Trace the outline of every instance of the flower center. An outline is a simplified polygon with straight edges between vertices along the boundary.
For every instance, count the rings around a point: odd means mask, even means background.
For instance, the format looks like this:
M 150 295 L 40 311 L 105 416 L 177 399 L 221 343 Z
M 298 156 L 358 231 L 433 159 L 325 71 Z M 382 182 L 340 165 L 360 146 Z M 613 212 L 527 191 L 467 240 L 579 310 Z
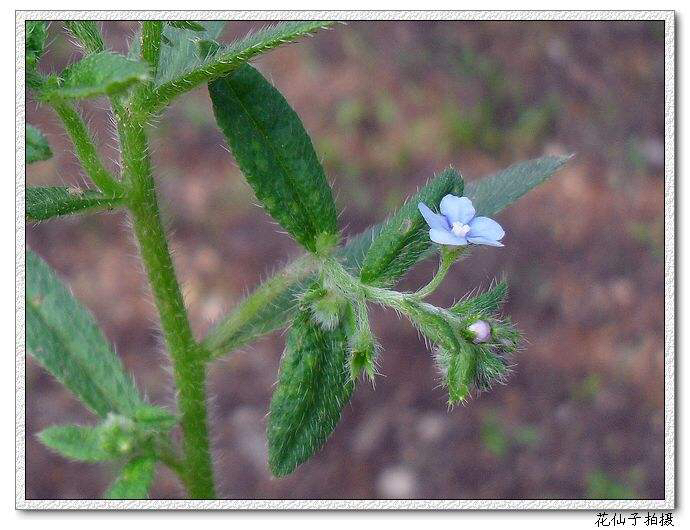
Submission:
M 455 235 L 460 237 L 464 237 L 470 230 L 469 225 L 457 221 L 452 223 L 451 231 Z

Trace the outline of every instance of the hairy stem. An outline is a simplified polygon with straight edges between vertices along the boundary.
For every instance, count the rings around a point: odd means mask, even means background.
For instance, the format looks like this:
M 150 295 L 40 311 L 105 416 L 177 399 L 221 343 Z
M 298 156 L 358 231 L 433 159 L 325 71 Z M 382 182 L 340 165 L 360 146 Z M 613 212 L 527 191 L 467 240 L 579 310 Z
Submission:
M 429 283 L 413 294 L 421 299 L 426 297 L 433 293 L 439 286 L 445 278 L 453 263 L 460 257 L 467 252 L 466 248 L 464 247 L 453 248 L 443 247 L 440 256 L 439 263 L 439 267 L 436 273 Z
M 62 100 L 56 100 L 49 102 L 62 121 L 70 137 L 74 144 L 76 153 L 85 171 L 91 179 L 105 195 L 114 197 L 122 194 L 123 190 L 122 186 L 110 173 L 104 166 L 94 144 L 90 133 L 86 125 L 77 111 L 70 103 Z
M 118 123 L 122 148 L 125 180 L 134 233 L 138 241 L 142 260 L 147 273 L 160 317 L 164 338 L 172 359 L 183 436 L 184 470 L 183 480 L 192 498 L 215 498 L 208 434 L 205 378 L 206 374 L 205 359 L 207 355 L 202 347 L 194 339 L 183 299 L 174 269 L 158 207 L 148 150 L 148 144 L 143 125 L 139 120 L 128 118 Z
M 288 289 L 306 275 L 313 267 L 313 258 L 308 255 L 297 259 L 259 287 L 236 307 L 231 313 L 211 330 L 202 342 L 203 346 L 209 353 L 211 359 L 217 358 L 228 352 L 233 351 L 266 332 L 265 328 L 252 332 L 246 330 L 247 323 L 256 318 L 261 311 L 275 302 L 278 297 L 283 296 Z

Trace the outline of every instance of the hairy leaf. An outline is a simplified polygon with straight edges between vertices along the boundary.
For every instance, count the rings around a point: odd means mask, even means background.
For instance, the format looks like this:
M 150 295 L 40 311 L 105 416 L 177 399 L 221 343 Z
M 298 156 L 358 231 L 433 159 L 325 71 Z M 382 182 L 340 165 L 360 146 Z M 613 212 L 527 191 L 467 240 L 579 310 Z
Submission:
M 150 488 L 153 480 L 155 468 L 155 461 L 153 457 L 147 456 L 142 456 L 130 460 L 122 469 L 117 479 L 108 490 L 105 495 L 107 499 L 144 499 L 148 498 Z
M 447 169 L 406 202 L 399 211 L 386 221 L 376 235 L 369 248 L 361 268 L 360 277 L 363 282 L 369 284 L 390 284 L 407 272 L 431 246 L 426 223 L 418 208 L 418 203 L 422 202 L 431 207 L 436 207 L 445 194 L 463 195 L 463 181 L 458 172 L 453 169 Z
M 91 20 L 69 20 L 64 22 L 67 29 L 77 40 L 79 44 L 87 54 L 103 52 L 105 48 L 98 22 Z
M 298 241 L 312 252 L 318 252 L 320 245 L 334 242 L 337 231 L 337 214 L 331 191 L 310 139 L 297 115 L 280 93 L 257 70 L 245 64 L 233 74 L 208 85 L 216 119 L 240 168 L 254 190 L 257 197 L 272 216 Z
M 38 434 L 40 441 L 48 447 L 66 458 L 79 461 L 92 462 L 111 460 L 117 457 L 105 449 L 102 442 L 103 432 L 100 427 L 94 427 L 74 425 L 49 426 Z
M 149 76 L 149 66 L 141 61 L 135 61 L 116 53 L 105 51 L 89 55 L 66 68 L 62 73 L 58 87 L 46 88 L 45 97 L 73 98 L 80 99 L 114 94 L 121 91 L 138 82 L 145 81 Z
M 43 54 L 47 32 L 47 23 L 44 21 L 26 21 L 25 50 L 26 54 L 25 58 L 26 62 L 27 70 L 35 70 L 42 55 Z
M 26 163 L 29 164 L 39 161 L 47 160 L 52 157 L 52 152 L 46 138 L 41 131 L 32 125 L 26 124 Z
M 353 318 L 349 314 L 335 330 L 327 331 L 312 321 L 307 310 L 302 310 L 297 315 L 288 336 L 279 374 L 279 379 L 271 402 L 267 433 L 269 452 L 269 466 L 275 476 L 287 475 L 321 448 L 339 421 L 342 409 L 349 400 L 354 387 L 348 375 L 347 364 L 348 341 L 346 336 L 347 318 Z
M 112 351 L 93 317 L 72 295 L 46 263 L 31 251 L 27 249 L 26 262 L 26 333 L 28 351 L 55 377 L 98 415 L 104 417 L 112 410 L 131 417 L 142 401 L 130 377 L 126 375 L 119 359 Z
M 98 192 L 62 187 L 28 187 L 26 191 L 26 218 L 30 221 L 37 221 L 49 219 L 54 217 L 86 212 L 96 210 L 110 210 L 124 203 L 124 197 L 108 197 Z
M 200 60 L 188 63 L 184 68 L 176 68 L 172 77 L 168 73 L 160 78 L 156 88 L 145 105 L 153 110 L 160 110 L 176 96 L 204 83 L 208 83 L 214 80 L 227 75 L 256 56 L 277 47 L 294 41 L 302 37 L 310 35 L 320 29 L 327 27 L 332 23 L 320 21 L 291 21 L 277 24 L 248 35 L 230 44 L 216 49 L 214 53 L 205 56 Z M 214 36 L 198 34 L 199 40 L 215 40 Z
M 573 155 L 568 156 L 547 156 L 515 164 L 495 174 L 467 184 L 465 194 L 472 200 L 477 215 L 490 216 L 495 214 L 511 204 L 535 187 L 543 182 L 564 165 Z

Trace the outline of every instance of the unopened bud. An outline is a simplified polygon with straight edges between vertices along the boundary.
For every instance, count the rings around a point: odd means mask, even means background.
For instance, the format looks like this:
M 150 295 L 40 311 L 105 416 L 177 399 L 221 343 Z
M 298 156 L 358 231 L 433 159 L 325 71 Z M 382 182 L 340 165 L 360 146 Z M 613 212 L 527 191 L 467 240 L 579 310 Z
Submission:
M 478 320 L 466 328 L 475 335 L 473 342 L 478 343 L 486 342 L 490 339 L 491 333 L 491 327 L 487 322 L 482 320 Z

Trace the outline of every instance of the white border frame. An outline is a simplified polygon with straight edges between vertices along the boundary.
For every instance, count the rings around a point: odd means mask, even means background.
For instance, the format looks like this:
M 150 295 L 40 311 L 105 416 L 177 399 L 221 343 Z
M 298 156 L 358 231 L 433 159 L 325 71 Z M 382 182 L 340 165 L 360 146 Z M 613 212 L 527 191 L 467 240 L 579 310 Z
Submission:
M 16 11 L 16 210 L 16 342 L 16 384 L 15 401 L 16 423 L 15 483 L 16 508 L 24 510 L 129 509 L 168 510 L 296 510 L 456 510 L 461 509 L 540 510 L 667 510 L 675 508 L 675 97 L 675 15 L 673 11 L 148 11 Z M 330 20 L 663 20 L 665 24 L 665 328 L 665 500 L 355 500 L 152 500 L 130 501 L 93 500 L 25 500 L 25 269 L 25 143 L 25 104 L 24 51 L 25 21 L 34 19 L 55 20 L 74 19 L 119 20 L 125 19 L 158 19 L 298 20 L 307 19 Z

